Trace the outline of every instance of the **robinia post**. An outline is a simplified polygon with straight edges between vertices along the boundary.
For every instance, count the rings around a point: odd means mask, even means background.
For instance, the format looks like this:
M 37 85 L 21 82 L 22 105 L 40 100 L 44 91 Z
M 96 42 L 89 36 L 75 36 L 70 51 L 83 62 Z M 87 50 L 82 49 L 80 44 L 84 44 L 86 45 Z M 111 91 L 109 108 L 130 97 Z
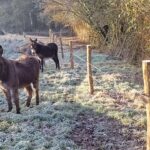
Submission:
M 149 97 L 147 102 L 146 105 L 147 122 L 147 150 L 150 150 L 150 60 L 145 60 L 142 62 L 143 74 L 144 88 L 144 93 Z
M 91 45 L 87 45 L 87 75 L 89 86 L 89 90 L 90 94 L 93 94 L 94 92 L 93 82 L 92 71 L 91 58 L 91 54 L 92 50 Z
M 74 63 L 73 50 L 73 41 L 71 41 L 69 42 L 70 50 L 70 61 L 71 69 L 74 69 Z
M 62 58 L 64 59 L 64 55 L 62 42 L 62 37 L 60 32 L 60 34 L 59 39 L 61 51 Z

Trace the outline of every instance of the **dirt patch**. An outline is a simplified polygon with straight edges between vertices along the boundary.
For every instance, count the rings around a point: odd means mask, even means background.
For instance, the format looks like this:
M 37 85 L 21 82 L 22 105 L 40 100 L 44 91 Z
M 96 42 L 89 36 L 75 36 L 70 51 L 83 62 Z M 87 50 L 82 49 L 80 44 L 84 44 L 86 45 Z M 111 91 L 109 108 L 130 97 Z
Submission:
M 140 129 L 136 127 L 134 127 L 134 125 L 129 126 L 125 126 L 120 123 L 120 122 L 112 118 L 107 117 L 107 116 L 102 114 L 98 116 L 95 116 L 91 114 L 79 114 L 76 120 L 76 124 L 74 128 L 70 134 L 70 138 L 79 146 L 83 149 L 86 150 L 144 150 L 143 144 L 144 146 L 145 144 L 144 140 L 139 140 L 139 136 L 138 132 Z

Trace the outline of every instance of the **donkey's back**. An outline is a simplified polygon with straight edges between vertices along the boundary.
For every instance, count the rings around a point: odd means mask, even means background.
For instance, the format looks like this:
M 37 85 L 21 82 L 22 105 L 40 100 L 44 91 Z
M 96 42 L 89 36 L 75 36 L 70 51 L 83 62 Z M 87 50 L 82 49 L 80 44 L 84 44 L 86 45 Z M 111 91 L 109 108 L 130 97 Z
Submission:
M 15 64 L 16 74 L 18 77 L 19 83 L 19 87 L 21 87 L 31 83 L 36 82 L 37 79 L 38 81 L 39 73 L 40 63 L 38 59 L 35 57 L 30 56 L 32 57 L 27 56 L 29 57 L 23 56 L 25 57 L 20 58 L 19 60 L 14 62 Z
M 46 45 L 41 45 L 41 51 L 39 53 L 45 58 L 50 58 L 59 57 L 57 55 L 58 51 L 58 47 L 56 43 L 49 43 Z

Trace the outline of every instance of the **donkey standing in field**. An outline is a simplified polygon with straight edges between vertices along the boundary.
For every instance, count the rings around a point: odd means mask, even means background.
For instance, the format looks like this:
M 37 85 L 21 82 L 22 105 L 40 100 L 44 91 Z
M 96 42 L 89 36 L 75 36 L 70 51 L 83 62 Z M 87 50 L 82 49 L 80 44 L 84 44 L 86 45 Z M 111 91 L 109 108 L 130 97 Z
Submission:
M 37 39 L 33 40 L 30 38 L 31 44 L 31 48 L 34 49 L 35 53 L 40 57 L 41 61 L 41 68 L 43 73 L 43 66 L 44 58 L 52 58 L 54 61 L 56 65 L 56 69 L 60 69 L 60 66 L 58 56 L 58 46 L 54 43 L 50 43 L 46 45 L 41 44 L 37 42 Z
M 6 96 L 7 101 L 8 105 L 8 112 L 12 110 L 12 98 L 16 106 L 16 113 L 20 113 L 19 101 L 18 90 L 20 88 L 26 88 L 28 95 L 26 106 L 29 108 L 32 97 L 32 92 L 33 92 L 31 84 L 33 84 L 34 89 L 35 87 L 36 95 L 36 103 L 38 106 L 39 102 L 39 74 L 40 64 L 39 60 L 35 57 L 31 56 L 24 56 L 20 58 L 21 59 L 15 61 L 13 60 L 9 60 L 1 56 L 0 57 L 0 86 Z

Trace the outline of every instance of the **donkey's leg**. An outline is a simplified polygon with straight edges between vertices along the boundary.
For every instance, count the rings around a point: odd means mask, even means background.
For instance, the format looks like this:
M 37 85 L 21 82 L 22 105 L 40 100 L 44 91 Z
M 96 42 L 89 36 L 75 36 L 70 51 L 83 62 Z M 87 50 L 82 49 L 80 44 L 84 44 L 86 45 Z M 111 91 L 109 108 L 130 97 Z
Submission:
M 33 91 L 31 85 L 30 85 L 26 87 L 25 87 L 27 91 L 28 95 L 27 102 L 26 101 L 26 106 L 29 107 L 31 102 L 32 97 L 32 93 Z
M 19 114 L 20 114 L 19 100 L 18 89 L 13 89 L 12 91 L 12 95 L 14 102 L 16 106 L 16 113 Z
M 36 105 L 39 105 L 39 80 L 38 79 L 34 82 L 33 83 L 33 87 L 35 88 L 36 96 Z
M 4 94 L 5 94 L 8 105 L 8 111 L 9 113 L 12 109 L 12 105 L 11 96 L 10 90 L 3 90 Z
M 56 67 L 57 70 L 57 62 L 55 57 L 53 58 L 52 58 L 55 63 Z
M 55 54 L 55 58 L 57 65 L 57 67 L 60 71 L 60 66 L 58 57 L 58 53 Z
M 41 59 L 41 67 L 42 73 L 44 71 L 43 67 L 44 63 L 44 61 L 42 57 Z
M 60 71 L 60 65 L 59 60 L 57 55 L 56 59 L 57 63 L 57 67 Z
M 59 61 L 58 57 L 54 57 L 53 59 L 56 65 L 56 70 L 57 68 L 60 69 Z

